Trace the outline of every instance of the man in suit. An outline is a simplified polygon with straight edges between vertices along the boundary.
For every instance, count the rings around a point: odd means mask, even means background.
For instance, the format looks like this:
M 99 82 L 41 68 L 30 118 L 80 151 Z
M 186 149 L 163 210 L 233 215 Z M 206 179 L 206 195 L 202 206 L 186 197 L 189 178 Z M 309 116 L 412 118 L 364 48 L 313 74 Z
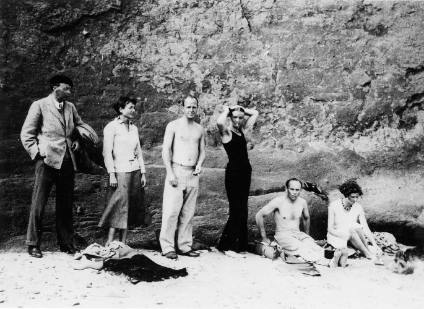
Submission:
M 35 164 L 35 182 L 33 190 L 27 233 L 26 245 L 30 256 L 38 258 L 43 257 L 40 247 L 42 228 L 42 217 L 53 183 L 56 187 L 56 226 L 58 243 L 61 251 L 71 254 L 75 253 L 73 234 L 73 221 L 72 217 L 74 182 L 74 174 L 77 168 L 74 152 L 80 148 L 75 130 L 76 126 L 84 124 L 77 112 L 75 106 L 66 100 L 70 96 L 73 84 L 71 79 L 63 75 L 56 75 L 49 80 L 52 91 L 49 96 L 33 102 L 29 110 L 21 131 L 21 142 Z

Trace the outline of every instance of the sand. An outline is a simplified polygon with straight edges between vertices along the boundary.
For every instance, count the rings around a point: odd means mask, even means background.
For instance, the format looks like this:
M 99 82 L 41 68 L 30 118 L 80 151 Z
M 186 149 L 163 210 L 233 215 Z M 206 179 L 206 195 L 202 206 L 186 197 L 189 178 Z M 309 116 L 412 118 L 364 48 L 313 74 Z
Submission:
M 57 252 L 45 252 L 42 259 L 31 258 L 25 252 L 0 252 L 0 307 L 121 307 L 158 308 L 338 308 L 424 308 L 424 270 L 420 261 L 413 275 L 402 275 L 393 273 L 390 269 L 390 257 L 385 258 L 386 266 L 376 266 L 364 259 L 349 260 L 350 266 L 344 269 L 340 268 L 334 269 L 320 267 L 322 277 L 312 277 L 302 274 L 295 266 L 286 264 L 281 260 L 273 261 L 250 253 L 243 259 L 230 258 L 216 251 L 211 252 L 203 251 L 200 258 L 181 257 L 176 261 L 168 260 L 155 251 L 141 250 L 149 257 L 158 263 L 173 268 L 187 267 L 189 275 L 185 277 L 150 283 L 143 282 L 133 285 L 123 276 L 90 269 L 72 270 L 73 256 Z

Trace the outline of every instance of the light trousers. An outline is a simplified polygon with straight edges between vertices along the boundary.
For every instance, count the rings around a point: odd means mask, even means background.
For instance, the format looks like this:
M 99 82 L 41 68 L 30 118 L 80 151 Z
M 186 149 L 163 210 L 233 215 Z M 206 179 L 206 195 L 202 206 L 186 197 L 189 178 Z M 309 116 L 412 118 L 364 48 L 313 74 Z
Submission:
M 324 257 L 324 249 L 319 246 L 315 242 L 310 236 L 303 232 L 299 231 L 288 231 L 276 231 L 274 238 L 286 253 L 293 255 L 297 255 L 301 257 L 305 260 L 309 262 L 314 262 L 318 261 Z
M 160 243 L 163 254 L 173 251 L 179 250 L 182 252 L 190 251 L 193 243 L 192 236 L 192 229 L 193 231 L 192 221 L 195 211 L 199 185 L 199 176 L 193 176 L 194 169 L 190 167 L 185 167 L 173 164 L 172 167 L 178 181 L 178 185 L 174 187 L 170 184 L 169 174 L 165 180 L 163 196 L 162 221 L 160 236 Z

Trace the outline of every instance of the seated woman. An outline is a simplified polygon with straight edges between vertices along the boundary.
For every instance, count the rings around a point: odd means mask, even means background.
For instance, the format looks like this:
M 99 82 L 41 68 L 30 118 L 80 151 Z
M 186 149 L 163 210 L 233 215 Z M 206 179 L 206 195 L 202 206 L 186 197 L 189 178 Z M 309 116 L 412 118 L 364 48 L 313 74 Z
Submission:
M 328 225 L 327 242 L 336 249 L 335 256 L 340 259 L 336 262 L 341 266 L 345 266 L 347 258 L 347 243 L 350 242 L 354 248 L 359 250 L 367 259 L 376 259 L 376 253 L 380 253 L 380 249 L 377 245 L 373 235 L 368 226 L 362 206 L 357 201 L 363 194 L 361 187 L 353 180 L 348 180 L 338 187 L 344 197 L 330 203 L 328 210 Z M 370 248 L 369 241 L 374 249 Z

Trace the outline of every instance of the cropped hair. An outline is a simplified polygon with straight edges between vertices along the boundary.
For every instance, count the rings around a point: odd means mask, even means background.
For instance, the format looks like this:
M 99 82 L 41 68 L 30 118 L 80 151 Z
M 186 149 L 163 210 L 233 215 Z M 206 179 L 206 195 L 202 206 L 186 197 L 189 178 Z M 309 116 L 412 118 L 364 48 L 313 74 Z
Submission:
M 228 116 L 231 117 L 233 116 L 233 112 L 238 111 L 243 112 L 241 113 L 245 113 L 245 111 L 243 107 L 239 106 L 234 106 L 236 107 L 231 107 L 229 108 L 229 112 Z
M 130 103 L 133 103 L 135 106 L 137 102 L 135 98 L 126 96 L 120 96 L 118 100 L 112 105 L 113 109 L 118 113 L 119 116 L 121 114 L 120 111 L 121 108 L 125 108 L 126 105 Z
M 355 179 L 349 179 L 339 186 L 339 191 L 346 197 L 350 196 L 353 193 L 358 193 L 361 197 L 363 194 L 361 187 L 357 184 L 357 183 Z
M 51 78 L 50 77 L 49 84 L 52 91 L 54 86 L 58 86 L 62 83 L 67 84 L 73 88 L 73 84 L 72 80 L 68 77 L 64 75 L 56 75 Z
M 296 181 L 300 183 L 301 187 L 302 188 L 303 188 L 303 184 L 302 181 L 295 177 L 291 177 L 293 178 L 288 179 L 285 184 L 286 189 L 290 188 L 289 187 L 289 185 L 291 181 Z
M 184 99 L 182 103 L 184 107 L 185 105 L 185 101 L 188 99 L 192 99 L 196 101 L 196 105 L 198 106 L 198 100 L 194 95 L 188 94 L 190 95 L 187 95 Z

